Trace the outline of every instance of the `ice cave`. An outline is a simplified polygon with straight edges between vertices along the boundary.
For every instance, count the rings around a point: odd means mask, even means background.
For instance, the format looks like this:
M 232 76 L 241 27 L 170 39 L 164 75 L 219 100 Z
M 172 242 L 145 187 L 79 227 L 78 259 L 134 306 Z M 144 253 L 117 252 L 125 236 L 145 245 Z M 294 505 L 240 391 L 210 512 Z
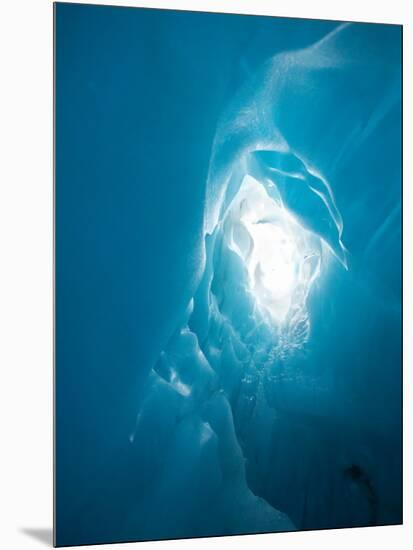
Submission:
M 117 12 L 116 19 L 89 7 L 85 18 L 77 7 L 61 4 L 58 9 L 57 80 L 57 365 L 57 522 L 60 544 L 70 544 L 222 535 L 389 524 L 401 522 L 401 361 L 400 29 L 396 26 L 262 18 L 149 10 Z M 111 70 L 104 69 L 102 53 L 119 47 L 120 57 L 110 54 Z M 80 57 L 78 43 L 87 44 L 87 54 Z

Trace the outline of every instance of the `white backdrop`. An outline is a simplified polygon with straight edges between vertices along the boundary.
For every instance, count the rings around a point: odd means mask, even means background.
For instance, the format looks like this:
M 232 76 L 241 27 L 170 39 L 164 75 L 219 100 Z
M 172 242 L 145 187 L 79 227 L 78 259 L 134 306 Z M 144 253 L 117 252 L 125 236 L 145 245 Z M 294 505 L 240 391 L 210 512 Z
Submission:
M 52 189 L 52 2 L 45 0 L 2 1 L 0 11 L 0 257 L 0 547 L 10 550 L 40 548 L 51 541 L 52 509 Z M 413 22 L 408 1 L 372 2 L 360 0 L 346 0 L 340 3 L 329 0 L 287 0 L 278 3 L 265 0 L 149 0 L 140 2 L 111 0 L 100 4 L 133 5 L 335 19 L 404 23 L 404 76 L 405 154 L 404 188 L 405 374 L 404 378 L 405 434 L 405 525 L 401 526 L 238 537 L 140 544 L 139 548 L 199 549 L 220 546 L 242 550 L 252 546 L 269 548 L 275 545 L 286 550 L 307 549 L 390 548 L 411 548 L 413 528 L 413 476 L 409 465 L 413 465 L 412 438 L 412 346 L 413 282 L 412 204 L 412 112 Z M 127 550 L 132 544 L 107 546 Z

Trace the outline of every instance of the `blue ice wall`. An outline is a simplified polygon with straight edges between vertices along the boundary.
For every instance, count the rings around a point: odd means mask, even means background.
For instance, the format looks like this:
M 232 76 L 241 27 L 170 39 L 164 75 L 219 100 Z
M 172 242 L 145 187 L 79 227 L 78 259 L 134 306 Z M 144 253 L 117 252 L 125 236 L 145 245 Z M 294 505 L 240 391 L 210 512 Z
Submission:
M 360 24 L 346 26 L 329 22 L 56 4 L 56 532 L 58 545 L 395 523 L 401 523 L 401 174 L 400 81 L 401 27 Z M 227 218 L 247 173 L 319 243 L 320 271 L 301 309 L 307 324 L 296 346 L 280 347 L 282 329 L 262 319 L 250 288 L 246 263 L 228 247 Z

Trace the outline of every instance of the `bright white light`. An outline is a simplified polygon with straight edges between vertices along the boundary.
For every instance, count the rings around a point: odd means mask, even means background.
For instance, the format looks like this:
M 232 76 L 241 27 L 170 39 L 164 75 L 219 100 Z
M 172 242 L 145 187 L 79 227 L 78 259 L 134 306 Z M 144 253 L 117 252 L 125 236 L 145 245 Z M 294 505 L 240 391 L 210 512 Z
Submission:
M 249 231 L 255 244 L 251 259 L 248 266 L 251 280 L 255 286 L 263 286 L 273 293 L 276 298 L 281 298 L 290 293 L 294 285 L 296 277 L 296 266 L 295 261 L 297 253 L 296 246 L 290 235 L 281 227 L 268 223 L 256 224 L 252 223 L 247 225 Z
M 256 304 L 262 315 L 277 324 L 282 324 L 293 307 L 303 307 L 311 285 L 319 273 L 319 252 L 313 236 L 303 229 L 281 203 L 270 198 L 263 186 L 250 176 L 246 176 L 240 189 L 230 208 L 226 224 L 230 248 L 242 258 L 247 268 L 249 281 L 249 290 L 255 298 Z

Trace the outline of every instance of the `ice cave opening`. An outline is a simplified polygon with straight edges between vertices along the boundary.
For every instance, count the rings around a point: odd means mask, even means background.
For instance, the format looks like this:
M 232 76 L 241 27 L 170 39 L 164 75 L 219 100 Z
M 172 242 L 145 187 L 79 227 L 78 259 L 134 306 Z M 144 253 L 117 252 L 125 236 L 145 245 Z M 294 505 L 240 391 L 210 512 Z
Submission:
M 319 238 L 301 226 L 292 213 L 283 204 L 281 198 L 277 200 L 269 196 L 265 187 L 253 177 L 245 175 L 239 190 L 228 208 L 223 221 L 224 242 L 229 250 L 235 253 L 242 261 L 246 269 L 246 281 L 245 290 L 254 300 L 255 316 L 270 325 L 280 328 L 297 316 L 304 313 L 307 298 L 313 283 L 320 276 L 322 246 Z

